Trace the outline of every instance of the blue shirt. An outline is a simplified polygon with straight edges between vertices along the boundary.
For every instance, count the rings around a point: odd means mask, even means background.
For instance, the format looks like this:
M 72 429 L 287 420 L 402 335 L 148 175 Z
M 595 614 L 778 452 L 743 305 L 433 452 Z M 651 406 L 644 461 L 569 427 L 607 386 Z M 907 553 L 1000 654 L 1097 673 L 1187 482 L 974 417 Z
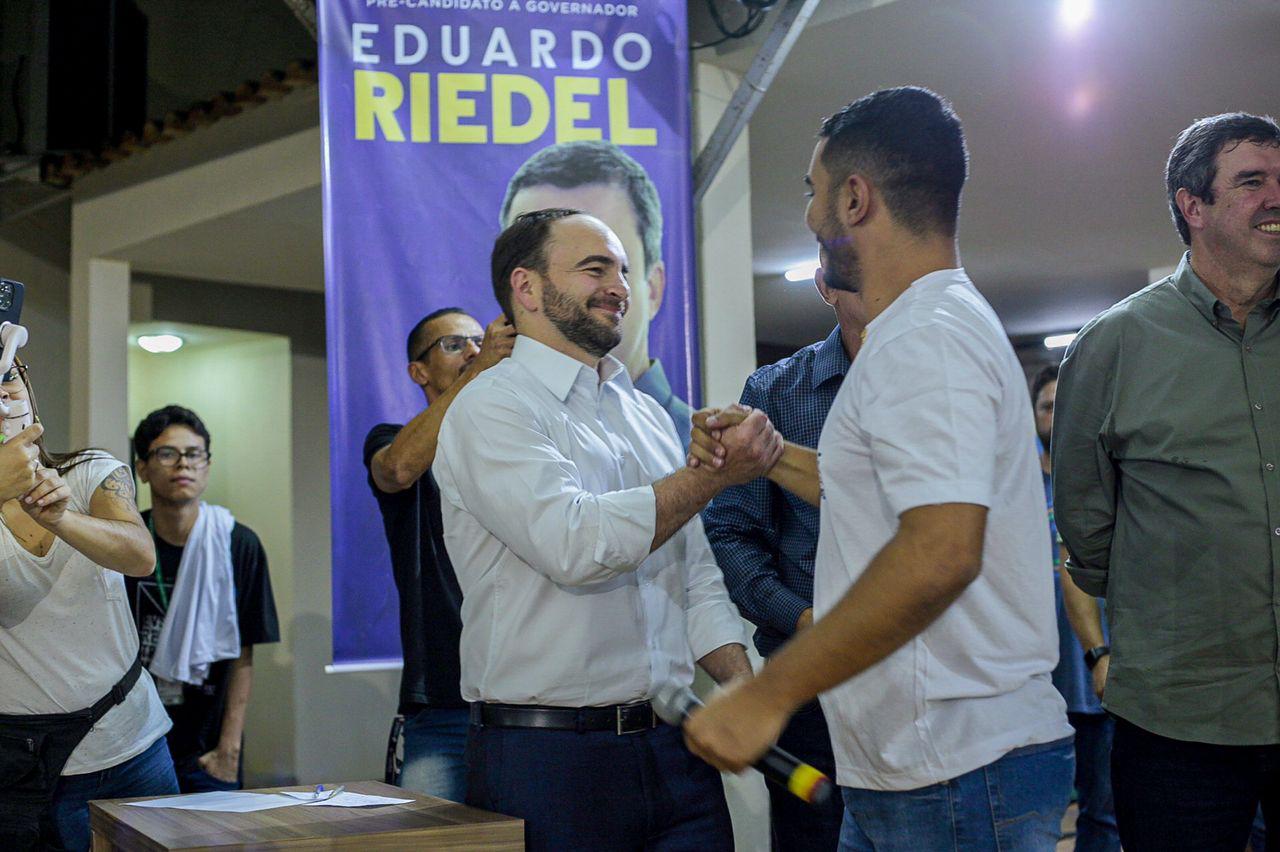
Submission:
M 765 657 L 791 637 L 801 613 L 813 605 L 813 572 L 819 528 L 819 510 L 762 477 L 746 484 L 726 488 L 703 512 L 704 525 L 731 597 L 744 617 L 756 625 L 755 645 Z M 787 441 L 815 448 L 824 422 L 850 364 L 836 327 L 824 341 L 803 348 L 790 357 L 756 371 L 748 379 L 741 396 L 742 404 L 763 410 Z
M 691 420 L 692 410 L 687 402 L 674 395 L 660 361 L 653 359 L 649 368 L 633 381 L 633 387 L 654 398 L 672 419 L 684 450 L 688 451 L 691 438 Z
M 1052 673 L 1052 680 L 1066 702 L 1068 713 L 1101 714 L 1105 711 L 1092 686 L 1092 676 L 1083 658 L 1083 649 L 1070 625 L 1066 612 L 1064 595 L 1059 574 L 1055 569 L 1054 576 L 1055 597 L 1059 640 L 1059 661 Z M 1054 517 L 1053 498 L 1050 474 L 1043 474 L 1051 537 L 1052 558 L 1055 568 L 1059 567 L 1061 542 Z M 1104 619 L 1104 639 L 1107 633 Z

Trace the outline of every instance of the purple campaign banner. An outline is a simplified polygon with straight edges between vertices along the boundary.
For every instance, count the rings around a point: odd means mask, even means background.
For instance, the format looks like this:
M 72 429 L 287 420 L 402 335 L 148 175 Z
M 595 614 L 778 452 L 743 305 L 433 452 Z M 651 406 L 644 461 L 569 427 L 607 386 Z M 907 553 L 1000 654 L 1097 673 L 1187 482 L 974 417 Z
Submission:
M 405 338 L 419 319 L 437 308 L 459 306 L 486 325 L 499 314 L 489 277 L 489 251 L 504 222 L 520 212 L 550 206 L 573 207 L 598 215 L 617 232 L 629 256 L 632 302 L 618 351 L 638 385 L 661 397 L 662 375 L 671 387 L 665 408 L 678 414 L 700 398 L 691 193 L 688 62 L 685 0 L 586 3 L 581 0 L 319 0 L 320 66 L 333 551 L 333 659 L 337 667 L 400 661 L 398 599 L 382 524 L 362 459 L 362 444 L 371 427 L 381 422 L 406 423 L 424 408 L 424 395 L 407 375 Z

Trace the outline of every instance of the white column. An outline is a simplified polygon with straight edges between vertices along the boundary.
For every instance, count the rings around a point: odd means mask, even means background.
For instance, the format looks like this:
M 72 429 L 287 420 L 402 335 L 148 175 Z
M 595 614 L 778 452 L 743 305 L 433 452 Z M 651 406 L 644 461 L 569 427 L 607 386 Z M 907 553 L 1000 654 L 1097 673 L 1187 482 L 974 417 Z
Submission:
M 130 267 L 127 262 L 97 258 L 77 258 L 73 246 L 70 310 L 71 340 L 71 442 L 73 447 L 94 446 L 103 448 L 122 460 L 128 459 L 127 378 L 127 356 L 130 296 Z
M 755 369 L 756 347 L 752 261 L 748 131 L 743 131 L 704 197 L 698 212 L 698 263 L 702 369 L 704 405 L 722 405 L 737 401 L 747 376 Z M 698 151 L 705 143 L 738 84 L 738 75 L 704 62 L 694 65 L 694 127 Z
M 704 405 L 722 405 L 738 401 L 744 382 L 756 366 L 748 146 L 748 137 L 744 129 L 704 197 L 698 212 L 698 265 L 703 395 Z M 741 776 L 724 775 L 725 791 L 733 825 L 736 849 L 767 849 L 769 845 L 769 799 L 759 774 L 747 773 Z M 708 139 L 739 81 L 736 74 L 701 62 L 694 65 L 694 108 L 695 154 Z M 694 689 L 705 698 L 715 686 L 699 669 Z M 751 659 L 757 668 L 762 664 L 749 640 L 754 627 L 744 620 L 743 629 Z

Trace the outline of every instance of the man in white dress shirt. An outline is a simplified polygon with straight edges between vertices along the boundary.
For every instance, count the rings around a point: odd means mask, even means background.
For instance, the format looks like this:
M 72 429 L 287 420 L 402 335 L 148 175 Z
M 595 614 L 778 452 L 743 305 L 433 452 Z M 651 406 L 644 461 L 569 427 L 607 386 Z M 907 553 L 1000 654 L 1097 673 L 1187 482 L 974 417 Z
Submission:
M 754 412 L 729 444 L 726 464 L 717 469 L 685 467 L 683 449 L 670 418 L 655 400 L 635 390 L 622 363 L 607 354 L 617 344 L 629 294 L 627 257 L 616 235 L 597 219 L 571 210 L 553 209 L 522 214 L 498 237 L 492 260 L 495 295 L 519 333 L 511 357 L 475 379 L 454 399 L 441 428 L 435 471 L 441 492 L 446 545 L 462 589 L 461 688 L 472 706 L 467 803 L 525 819 L 528 849 L 733 849 L 731 828 L 718 773 L 688 753 L 677 730 L 657 723 L 647 699 L 664 683 L 692 684 L 695 662 L 719 682 L 750 674 L 740 618 L 730 601 L 697 513 L 721 488 L 760 476 L 781 454 L 782 441 L 761 413 Z
M 821 692 L 846 808 L 840 847 L 847 852 L 913 850 L 1054 850 L 1071 786 L 1073 755 L 1064 702 L 1050 680 L 1058 646 L 1045 501 L 1024 375 L 998 318 L 960 266 L 956 238 L 960 196 L 967 172 L 967 153 L 959 120 L 942 98 L 921 88 L 899 88 L 868 94 L 823 122 L 807 177 L 813 194 L 805 220 L 827 255 L 825 283 L 859 296 L 836 305 L 841 318 L 859 300 L 867 318 L 865 340 L 824 422 L 817 453 L 790 444 L 770 478 L 821 508 L 815 572 L 815 623 L 772 656 L 760 675 L 691 716 L 686 729 L 695 750 L 720 767 L 735 770 L 750 763 L 777 735 L 792 712 Z M 709 423 L 712 438 L 723 421 Z

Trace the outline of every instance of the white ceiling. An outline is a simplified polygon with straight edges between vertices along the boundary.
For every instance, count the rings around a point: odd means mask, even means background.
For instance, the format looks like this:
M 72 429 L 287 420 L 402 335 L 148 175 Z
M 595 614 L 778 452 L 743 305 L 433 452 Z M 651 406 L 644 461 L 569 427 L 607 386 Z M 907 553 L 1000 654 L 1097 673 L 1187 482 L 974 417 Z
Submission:
M 807 285 L 785 284 L 778 273 L 815 257 L 815 244 L 802 223 L 802 183 L 820 119 L 858 96 L 879 88 L 907 84 L 926 85 L 952 100 L 967 132 L 972 174 L 963 202 L 960 238 L 964 263 L 1014 335 L 1073 329 L 1116 299 L 1146 284 L 1148 269 L 1175 264 L 1182 250 L 1165 206 L 1161 169 L 1178 131 L 1198 117 L 1236 109 L 1276 114 L 1280 98 L 1266 79 L 1280 63 L 1280 3 L 1275 0 L 1095 0 L 1093 18 L 1071 36 L 1057 21 L 1059 0 L 898 0 L 809 27 L 799 40 L 750 123 L 757 329 L 760 340 L 795 343 L 813 339 L 831 328 L 832 317 Z M 825 0 L 815 22 L 844 6 L 865 8 L 867 0 Z

